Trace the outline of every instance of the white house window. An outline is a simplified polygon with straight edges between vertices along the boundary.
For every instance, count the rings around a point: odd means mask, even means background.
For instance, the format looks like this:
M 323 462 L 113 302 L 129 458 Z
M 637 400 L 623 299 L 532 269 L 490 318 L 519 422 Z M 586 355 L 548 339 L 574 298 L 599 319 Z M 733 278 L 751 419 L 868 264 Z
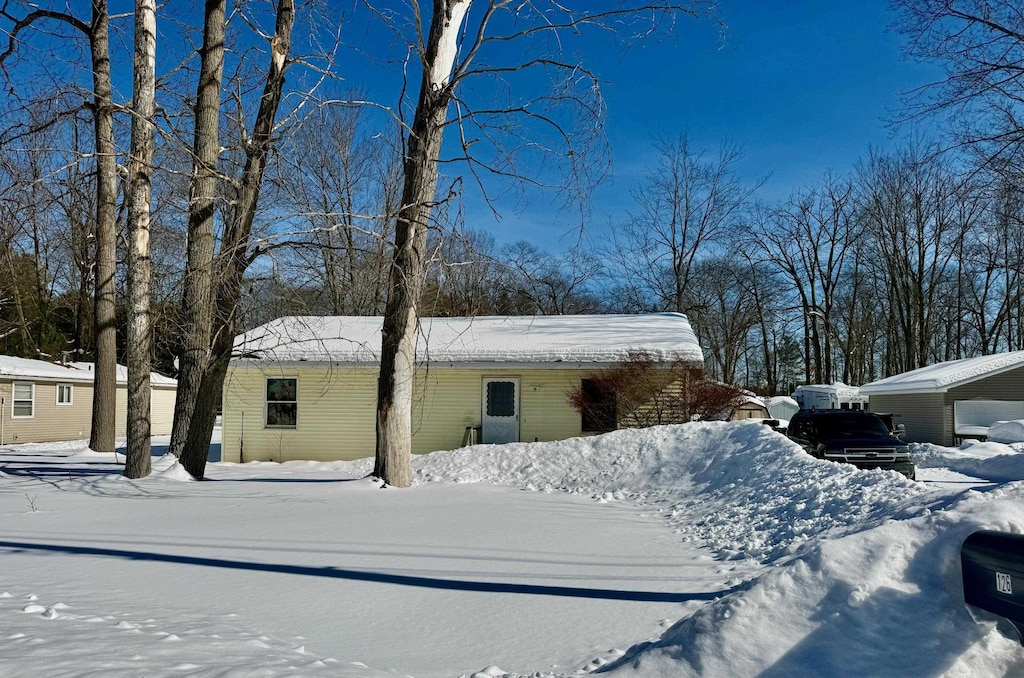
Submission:
M 297 428 L 297 378 L 267 378 L 266 385 L 266 428 Z
M 13 382 L 12 413 L 12 418 L 30 418 L 34 417 L 34 383 L 30 382 Z
M 73 405 L 73 384 L 57 384 L 57 396 L 56 405 Z

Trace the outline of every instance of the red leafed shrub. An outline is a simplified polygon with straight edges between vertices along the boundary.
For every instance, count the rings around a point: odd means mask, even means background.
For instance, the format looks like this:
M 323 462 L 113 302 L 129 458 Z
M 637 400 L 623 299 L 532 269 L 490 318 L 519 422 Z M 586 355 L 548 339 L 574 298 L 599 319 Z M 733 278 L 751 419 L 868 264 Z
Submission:
M 701 368 L 679 361 L 668 365 L 657 362 L 646 352 L 638 351 L 617 366 L 597 372 L 566 393 L 570 404 L 582 415 L 584 431 L 608 431 L 617 428 L 630 428 L 702 420 L 726 419 L 743 400 L 743 392 L 732 386 L 705 379 Z

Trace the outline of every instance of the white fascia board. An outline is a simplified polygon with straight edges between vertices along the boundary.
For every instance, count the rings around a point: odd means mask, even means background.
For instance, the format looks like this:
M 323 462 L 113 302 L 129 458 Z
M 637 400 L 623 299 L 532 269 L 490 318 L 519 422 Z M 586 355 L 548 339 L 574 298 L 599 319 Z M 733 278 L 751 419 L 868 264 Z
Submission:
M 867 386 L 861 387 L 861 394 L 870 396 L 879 395 L 923 394 L 942 394 L 958 384 L 943 386 L 926 385 L 916 386 L 886 385 L 875 388 L 871 388 Z

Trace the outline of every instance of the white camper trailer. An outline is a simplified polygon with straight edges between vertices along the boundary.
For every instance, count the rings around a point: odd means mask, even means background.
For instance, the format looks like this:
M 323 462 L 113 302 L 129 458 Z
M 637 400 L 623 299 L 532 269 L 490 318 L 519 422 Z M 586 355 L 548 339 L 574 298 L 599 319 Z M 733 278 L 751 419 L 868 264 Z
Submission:
M 837 382 L 831 385 L 817 384 L 799 386 L 792 395 L 793 399 L 797 401 L 801 409 L 806 410 L 838 409 L 868 410 L 868 396 L 860 394 L 859 388 Z

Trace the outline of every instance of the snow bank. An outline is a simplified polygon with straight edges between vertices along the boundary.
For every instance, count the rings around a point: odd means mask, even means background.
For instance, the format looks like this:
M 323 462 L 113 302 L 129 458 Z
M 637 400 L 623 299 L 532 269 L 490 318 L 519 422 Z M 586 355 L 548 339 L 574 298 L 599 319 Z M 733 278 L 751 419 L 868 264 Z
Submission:
M 674 625 L 657 642 L 638 646 L 606 670 L 621 676 L 700 676 L 715 675 L 776 677 L 805 675 L 862 676 L 974 676 L 1019 675 L 1024 664 L 1018 643 L 994 630 L 995 622 L 976 624 L 963 603 L 958 552 L 963 539 L 978 528 L 1024 533 L 1024 486 L 1016 484 L 987 496 L 971 491 L 945 511 L 926 512 L 907 520 L 895 520 L 843 537 L 819 540 L 803 556 L 758 578 L 748 590 L 721 599 Z
M 767 565 L 763 573 L 668 628 L 658 640 L 637 645 L 597 672 L 637 677 L 834 675 L 839 676 L 975 675 L 1015 675 L 1024 669 L 1019 645 L 990 623 L 977 624 L 963 605 L 958 552 L 963 539 L 978 528 L 1024 533 L 1024 484 L 1014 483 L 983 493 L 972 490 L 949 496 L 890 472 L 869 471 L 813 459 L 788 440 L 757 423 L 706 423 L 616 432 L 584 440 L 463 450 L 427 456 L 416 464 L 420 482 L 489 482 L 510 484 L 527 489 L 591 493 L 597 500 L 622 499 L 657 509 L 680 536 L 714 549 L 720 558 L 754 558 Z M 917 455 L 985 477 L 1024 478 L 1024 456 L 990 443 L 975 452 L 993 452 L 987 457 L 935 446 L 916 446 Z
M 854 467 L 813 459 L 785 437 L 756 422 L 698 422 L 547 443 L 475 447 L 428 455 L 416 461 L 416 474 L 420 482 L 483 482 L 507 484 L 525 489 L 593 494 L 597 499 L 623 499 L 658 510 L 682 538 L 712 549 L 721 557 L 770 561 L 795 551 L 804 541 L 827 532 L 861 528 L 902 513 L 912 506 L 912 498 L 925 492 L 923 487 L 894 472 L 861 471 Z
M 1024 447 L 1020 445 L 1015 446 L 989 441 L 983 442 L 965 441 L 963 448 L 950 448 L 930 444 L 914 445 L 912 450 L 919 467 L 947 468 L 961 474 L 992 482 L 1010 482 L 1024 480 L 1024 456 L 1018 448 Z
M 1024 420 L 1012 420 L 1010 421 L 998 422 L 989 428 L 988 440 L 1001 443 L 1024 443 Z
M 488 641 L 537 648 L 536 628 L 553 621 L 549 635 L 622 622 L 622 610 L 606 618 L 580 611 L 564 599 L 501 593 L 469 601 L 447 590 L 432 599 L 430 587 L 383 589 L 332 576 L 330 583 L 295 577 L 274 585 L 281 564 L 313 572 L 380 572 L 385 577 L 449 577 L 516 584 L 529 569 L 563 586 L 589 567 L 604 591 L 618 578 L 633 582 L 632 558 L 657 562 L 657 546 L 677 538 L 712 550 L 679 564 L 672 555 L 668 590 L 705 591 L 711 596 L 672 607 L 671 618 L 642 619 L 610 644 L 581 648 L 571 657 L 543 657 L 504 678 L 566 678 L 588 672 L 643 678 L 717 676 L 969 676 L 973 678 L 1024 675 L 1024 650 L 992 620 L 975 622 L 963 604 L 958 560 L 962 539 L 979 528 L 1024 533 L 1024 445 L 990 442 L 951 447 L 912 445 L 923 476 L 960 472 L 954 483 L 914 483 L 893 472 L 870 471 L 814 459 L 757 421 L 693 423 L 548 443 L 480 446 L 414 458 L 417 489 L 382 493 L 367 479 L 373 461 L 212 464 L 213 483 L 166 482 L 189 479 L 173 458 L 155 459 L 153 479 L 124 482 L 113 463 L 84 458 L 84 442 L 48 447 L 52 460 L 34 459 L 25 445 L 6 460 L 4 524 L 24 541 L 75 542 L 66 532 L 81 529 L 85 552 L 47 553 L 50 569 L 24 570 L 34 557 L 22 547 L 8 550 L 7 573 L 27 581 L 0 605 L 19 633 L 0 635 L 0 664 L 54 675 L 113 674 L 98 663 L 126 651 L 139 675 L 137 656 L 181 675 L 307 675 L 406 675 L 402 665 L 441 655 L 458 657 L 436 671 L 411 672 L 422 678 L 473 674 L 463 660 Z M 167 577 L 150 561 L 122 558 L 99 563 L 93 553 L 110 548 L 172 555 L 165 567 L 181 570 L 175 559 L 223 561 L 239 548 L 247 568 L 195 578 L 195 622 L 166 608 L 154 622 L 148 596 L 132 595 L 141 607 L 110 615 L 109 587 L 67 586 L 70 572 L 96 583 L 89 571 L 132 566 L 120 579 L 157 590 Z M 573 538 L 568 575 L 558 571 L 543 540 L 551 497 L 457 485 L 461 483 L 506 485 L 531 492 L 569 492 L 600 502 L 625 502 L 643 506 L 642 522 L 630 508 L 593 506 L 608 515 L 560 524 L 546 535 L 558 542 Z M 405 634 L 411 651 L 401 656 L 388 644 L 370 665 L 355 661 L 379 636 L 369 610 L 384 610 L 420 629 L 428 617 L 440 635 Z M 180 646 L 110 635 L 109 626 L 131 619 L 187 643 Z M 615 515 L 629 521 L 629 531 L 655 527 L 658 533 L 640 549 L 625 544 L 626 537 L 600 541 Z M 291 634 L 308 617 L 315 625 L 309 647 L 340 648 L 346 664 L 295 647 Z M 494 558 L 481 551 L 474 535 L 491 532 L 497 523 L 527 541 L 505 541 Z M 495 648 L 472 660 L 478 676 L 492 678 L 511 666 Z M 40 477 L 42 461 L 98 471 L 56 482 Z M 322 620 L 359 619 L 358 625 L 341 623 L 321 634 Z M 375 521 L 324 520 L 324 516 L 357 516 L 364 512 Z M 45 606 L 30 593 L 41 583 L 51 597 Z M 59 610 L 57 601 L 70 594 L 77 609 Z M 614 554 L 618 546 L 628 547 L 608 564 L 591 556 Z M 413 520 L 416 537 L 393 537 Z M 667 536 L 649 516 L 658 516 L 674 533 Z M 435 516 L 425 520 L 416 512 L 425 506 Z M 254 626 L 237 625 L 240 610 Z M 585 653 L 591 663 L 569 663 Z M 524 517 L 524 508 L 543 507 Z

